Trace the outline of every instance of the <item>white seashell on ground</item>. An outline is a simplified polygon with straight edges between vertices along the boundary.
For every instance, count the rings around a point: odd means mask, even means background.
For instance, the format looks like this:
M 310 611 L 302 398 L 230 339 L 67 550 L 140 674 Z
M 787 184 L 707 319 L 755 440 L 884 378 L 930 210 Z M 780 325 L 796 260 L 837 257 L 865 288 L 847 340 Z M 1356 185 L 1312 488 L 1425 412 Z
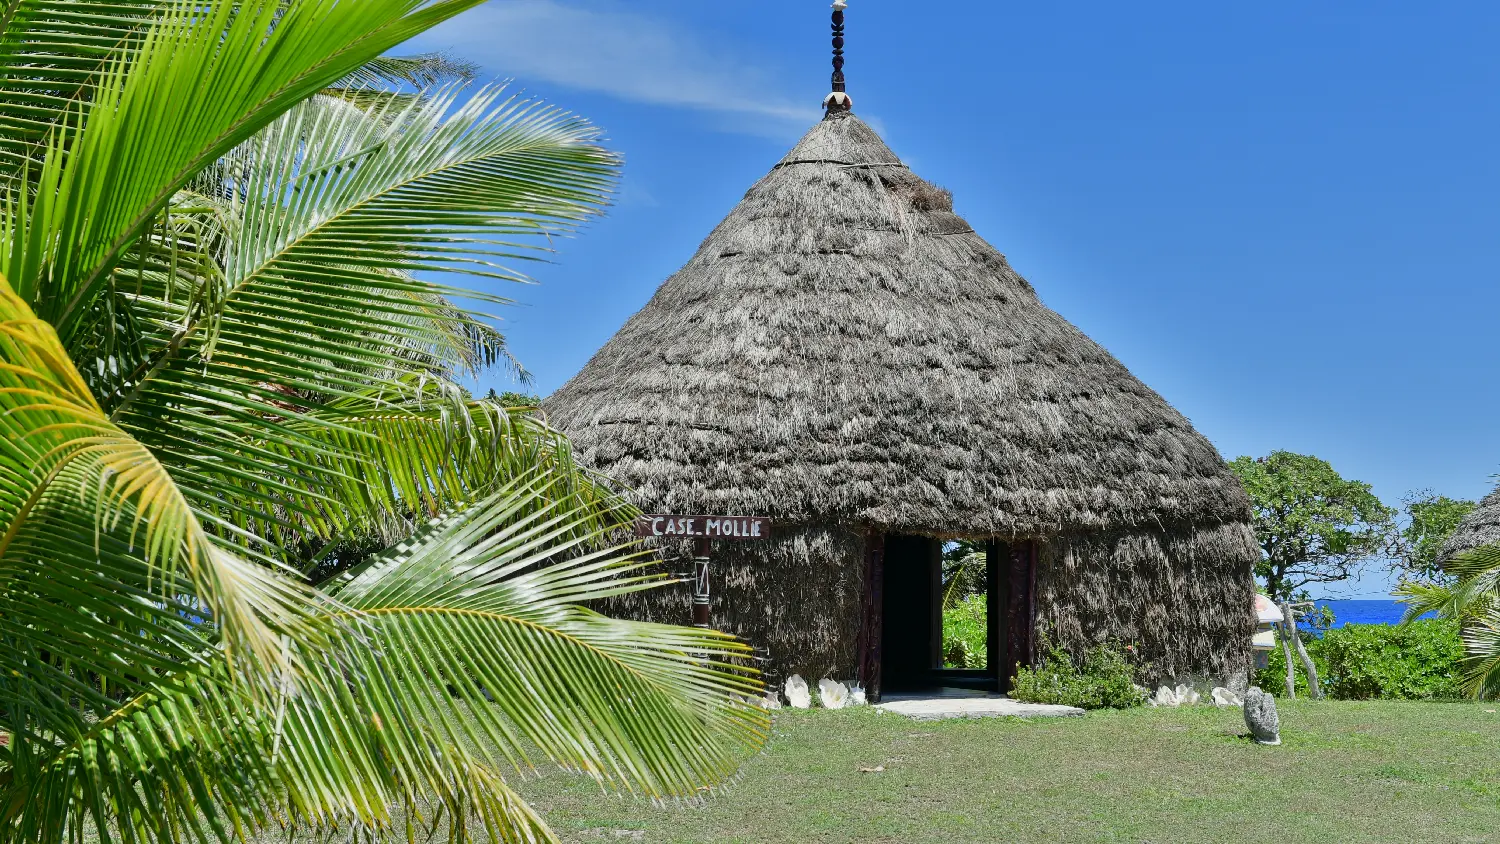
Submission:
M 1224 707 L 1238 707 L 1243 705 L 1243 701 L 1239 696 L 1229 689 L 1222 687 L 1215 687 L 1211 692 L 1211 696 L 1215 706 Z
M 811 698 L 807 682 L 799 675 L 793 674 L 784 682 L 784 692 L 788 705 L 797 709 L 809 709 L 811 705 Z
M 849 689 L 843 684 L 828 678 L 824 678 L 818 683 L 819 695 L 819 701 L 825 709 L 842 709 L 849 703 Z

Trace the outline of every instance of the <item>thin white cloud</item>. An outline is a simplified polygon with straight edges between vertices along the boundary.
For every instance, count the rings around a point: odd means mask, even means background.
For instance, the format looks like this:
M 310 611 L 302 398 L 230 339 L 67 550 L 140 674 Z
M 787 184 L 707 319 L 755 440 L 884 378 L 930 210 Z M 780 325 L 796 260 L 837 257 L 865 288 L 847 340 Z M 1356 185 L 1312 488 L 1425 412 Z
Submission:
M 804 129 L 818 114 L 812 104 L 800 105 L 781 93 L 771 73 L 753 63 L 737 59 L 721 45 L 709 46 L 707 36 L 629 10 L 614 2 L 585 8 L 549 0 L 493 0 L 430 31 L 415 42 L 423 50 L 439 49 L 478 63 L 494 74 L 607 94 L 628 101 L 718 113 L 720 126 L 771 134 Z

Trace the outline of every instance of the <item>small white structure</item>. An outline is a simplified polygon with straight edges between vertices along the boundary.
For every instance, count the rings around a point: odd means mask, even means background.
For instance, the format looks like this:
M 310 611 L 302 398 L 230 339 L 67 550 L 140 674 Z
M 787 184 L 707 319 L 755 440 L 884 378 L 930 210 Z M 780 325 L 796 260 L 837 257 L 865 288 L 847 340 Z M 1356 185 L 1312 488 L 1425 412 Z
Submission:
M 1270 654 L 1277 644 L 1272 625 L 1283 621 L 1283 614 L 1271 598 L 1262 594 L 1256 594 L 1254 604 L 1257 621 L 1256 631 L 1252 638 L 1252 660 L 1254 670 L 1267 668 Z

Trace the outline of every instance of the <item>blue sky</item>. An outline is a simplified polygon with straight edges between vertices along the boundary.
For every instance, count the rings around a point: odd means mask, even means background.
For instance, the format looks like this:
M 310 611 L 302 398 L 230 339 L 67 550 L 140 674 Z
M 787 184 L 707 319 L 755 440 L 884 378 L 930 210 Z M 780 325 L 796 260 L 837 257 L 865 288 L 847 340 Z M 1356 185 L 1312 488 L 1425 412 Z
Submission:
M 1500 471 L 1500 348 L 1495 329 L 1500 299 L 1500 3 L 1364 0 L 1211 4 L 1178 2 L 944 3 L 850 0 L 847 74 L 856 109 L 922 177 L 953 189 L 957 209 L 1033 283 L 1044 301 L 1098 341 L 1183 412 L 1228 458 L 1282 448 L 1316 454 L 1394 503 L 1412 489 L 1477 499 Z M 617 205 L 532 273 L 538 285 L 506 291 L 522 304 L 502 315 L 513 348 L 545 395 L 567 381 L 694 251 L 709 231 L 817 118 L 828 85 L 828 4 L 817 0 L 706 3 L 681 0 L 493 0 L 413 42 L 413 49 L 444 49 L 598 123 L 627 162 Z M 1386 580 L 1377 572 L 1338 596 L 1383 595 Z M 484 386 L 509 387 L 499 374 Z

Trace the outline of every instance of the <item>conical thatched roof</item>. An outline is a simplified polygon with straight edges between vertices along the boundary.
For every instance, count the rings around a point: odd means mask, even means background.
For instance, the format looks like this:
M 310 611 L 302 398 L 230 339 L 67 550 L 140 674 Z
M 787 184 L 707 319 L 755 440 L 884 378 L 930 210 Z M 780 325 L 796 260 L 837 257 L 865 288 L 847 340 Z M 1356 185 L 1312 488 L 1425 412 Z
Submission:
M 1244 522 L 1250 518 L 1247 498 L 1215 449 L 1189 422 L 1099 346 L 1046 306 L 1001 255 L 954 213 L 950 194 L 917 178 L 863 121 L 837 111 L 816 126 L 744 199 L 698 251 L 576 376 L 543 405 L 552 421 L 572 436 L 583 460 L 636 490 L 651 510 L 760 515 L 876 524 L 889 530 L 957 535 L 1046 535 L 1070 528 Z
M 1462 520 L 1441 550 L 1439 559 L 1445 562 L 1455 555 L 1487 545 L 1500 544 L 1500 486 L 1493 492 L 1481 500 L 1477 508 Z

